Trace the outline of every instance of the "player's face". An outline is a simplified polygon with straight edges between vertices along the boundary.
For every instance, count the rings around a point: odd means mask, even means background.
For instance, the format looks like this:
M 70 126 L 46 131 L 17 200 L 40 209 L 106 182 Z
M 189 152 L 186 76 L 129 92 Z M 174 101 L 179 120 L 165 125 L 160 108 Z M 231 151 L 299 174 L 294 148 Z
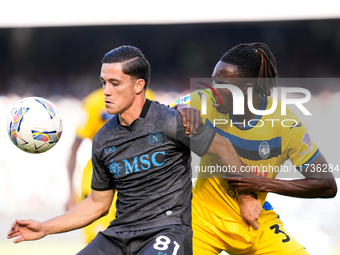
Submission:
M 213 87 L 217 84 L 232 84 L 239 87 L 241 86 L 237 83 L 237 79 L 234 78 L 240 78 L 238 67 L 234 65 L 220 61 L 216 64 L 212 75 L 213 81 Z M 232 112 L 233 108 L 233 99 L 232 94 L 229 89 L 221 88 L 215 88 L 217 92 L 221 99 L 222 105 L 220 104 L 218 99 L 216 95 L 213 94 L 216 102 L 218 102 L 215 104 L 212 100 L 212 105 L 216 108 L 218 112 L 225 114 Z
M 134 87 L 136 79 L 133 78 L 129 75 L 124 74 L 122 70 L 122 63 L 103 63 L 101 70 L 100 80 L 103 86 L 105 98 L 105 105 L 106 109 L 109 114 L 115 114 L 122 113 L 128 109 L 132 105 L 135 98 L 135 94 Z

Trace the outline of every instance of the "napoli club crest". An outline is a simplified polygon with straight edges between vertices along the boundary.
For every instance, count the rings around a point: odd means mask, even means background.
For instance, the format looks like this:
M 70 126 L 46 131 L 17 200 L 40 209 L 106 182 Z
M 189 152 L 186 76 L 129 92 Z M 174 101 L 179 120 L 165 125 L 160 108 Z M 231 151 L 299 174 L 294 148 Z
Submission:
M 155 146 L 156 145 L 160 145 L 158 144 L 162 143 L 163 139 L 162 135 L 160 133 L 154 132 L 155 133 L 151 133 L 148 138 L 148 141 L 150 144 Z

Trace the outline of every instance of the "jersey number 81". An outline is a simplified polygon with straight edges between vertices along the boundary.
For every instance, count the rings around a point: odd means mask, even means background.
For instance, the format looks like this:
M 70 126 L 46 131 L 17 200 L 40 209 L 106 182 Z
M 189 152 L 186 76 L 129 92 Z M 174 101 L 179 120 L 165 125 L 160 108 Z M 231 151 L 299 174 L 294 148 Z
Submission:
M 164 251 L 168 249 L 169 247 L 170 242 L 171 244 L 171 239 L 165 236 L 159 236 L 156 238 L 156 242 L 153 246 L 154 249 L 160 251 Z M 173 241 L 174 245 L 175 246 L 172 254 L 171 255 L 177 255 L 178 249 L 179 251 L 180 246 L 175 240 L 174 242 Z M 165 253 L 157 253 L 160 255 L 165 255 Z M 171 254 L 167 254 L 169 255 Z

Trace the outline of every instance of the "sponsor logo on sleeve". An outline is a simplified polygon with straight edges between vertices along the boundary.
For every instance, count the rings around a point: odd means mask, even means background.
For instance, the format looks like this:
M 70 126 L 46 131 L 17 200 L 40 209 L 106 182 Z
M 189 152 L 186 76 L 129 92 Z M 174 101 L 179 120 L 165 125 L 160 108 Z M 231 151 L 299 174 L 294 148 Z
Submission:
M 303 155 L 308 153 L 313 150 L 314 146 L 315 145 L 312 145 L 311 139 L 309 134 L 306 132 L 305 132 L 301 142 L 307 146 L 308 146 L 308 149 L 307 150 L 300 153 L 299 154 L 299 155 Z
M 301 142 L 307 146 L 310 146 L 311 144 L 311 140 L 310 135 L 306 132 L 305 132 Z

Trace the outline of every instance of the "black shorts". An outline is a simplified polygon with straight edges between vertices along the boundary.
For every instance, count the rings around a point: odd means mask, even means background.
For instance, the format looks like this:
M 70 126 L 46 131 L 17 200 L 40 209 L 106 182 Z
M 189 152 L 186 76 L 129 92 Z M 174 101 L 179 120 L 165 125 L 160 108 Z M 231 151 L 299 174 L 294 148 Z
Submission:
M 113 232 L 112 230 L 108 229 L 103 232 L 99 232 L 95 238 L 82 250 L 76 255 L 154 255 L 193 255 L 192 246 L 192 228 L 185 225 L 168 225 L 145 230 L 122 232 Z

